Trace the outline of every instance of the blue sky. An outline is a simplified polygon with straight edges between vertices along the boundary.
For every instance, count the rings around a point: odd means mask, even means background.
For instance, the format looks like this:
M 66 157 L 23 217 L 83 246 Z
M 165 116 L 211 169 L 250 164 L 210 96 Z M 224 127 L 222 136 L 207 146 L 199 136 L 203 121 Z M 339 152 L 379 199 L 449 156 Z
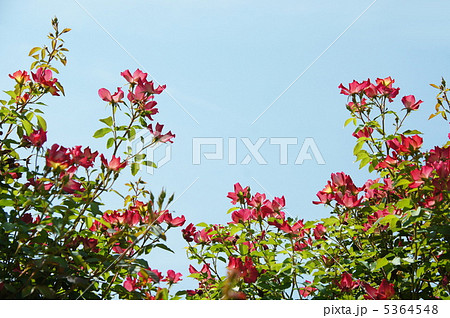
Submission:
M 420 109 L 410 120 L 410 126 L 424 131 L 425 147 L 443 144 L 450 128 L 441 120 L 426 121 L 434 107 L 436 91 L 427 84 L 439 82 L 442 76 L 450 80 L 448 3 L 443 1 L 277 1 L 238 1 L 232 0 L 198 1 L 189 0 L 177 1 L 31 1 L 0 2 L 0 85 L 5 91 L 13 85 L 7 74 L 28 67 L 32 60 L 26 56 L 30 48 L 46 43 L 51 17 L 58 16 L 61 26 L 73 28 L 66 37 L 68 64 L 57 77 L 65 85 L 66 97 L 47 98 L 48 144 L 58 143 L 66 146 L 85 145 L 106 153 L 103 142 L 92 138 L 93 132 L 102 126 L 97 119 L 109 116 L 105 104 L 96 93 L 101 86 L 112 90 L 124 84 L 119 72 L 139 68 L 148 72 L 157 82 L 168 85 L 167 93 L 157 97 L 160 112 L 155 119 L 177 134 L 173 147 L 171 160 L 151 174 L 144 172 L 140 174 L 156 194 L 163 187 L 177 196 L 172 208 L 178 214 L 184 214 L 189 222 L 223 223 L 229 220 L 225 213 L 231 206 L 226 196 L 236 182 L 250 186 L 254 192 L 265 192 L 271 196 L 285 195 L 288 211 L 292 216 L 307 219 L 318 219 L 328 215 L 328 209 L 311 204 L 317 191 L 321 190 L 332 172 L 344 171 L 350 174 L 358 185 L 370 176 L 354 164 L 352 128 L 342 126 L 348 116 L 345 106 L 346 97 L 339 95 L 338 85 L 356 80 L 392 76 L 401 88 L 399 97 L 412 94 L 424 101 Z M 176 250 L 175 256 L 164 252 L 148 258 L 151 266 L 162 270 L 171 268 L 188 275 L 181 236 L 176 229 L 169 236 L 169 242 Z M 202 160 L 200 165 L 192 165 L 192 138 L 223 138 L 225 158 L 221 160 Z M 301 165 L 293 164 L 304 140 L 312 137 L 326 162 L 321 166 L 314 160 L 307 160 Z M 259 150 L 268 164 L 258 165 L 253 158 L 248 165 L 239 164 L 249 153 L 240 138 L 248 138 L 254 143 L 261 137 L 267 138 Z M 289 146 L 288 165 L 280 164 L 279 146 L 270 144 L 270 138 L 297 138 L 298 144 Z M 228 138 L 237 138 L 237 165 L 228 165 Z M 121 208 L 121 201 L 109 195 L 105 201 L 108 208 Z M 130 176 L 119 179 L 118 188 L 124 190 L 122 186 Z M 163 157 L 164 149 L 155 150 L 155 158 Z M 214 146 L 205 146 L 204 152 L 214 151 Z M 281 95 L 298 78 L 296 82 Z

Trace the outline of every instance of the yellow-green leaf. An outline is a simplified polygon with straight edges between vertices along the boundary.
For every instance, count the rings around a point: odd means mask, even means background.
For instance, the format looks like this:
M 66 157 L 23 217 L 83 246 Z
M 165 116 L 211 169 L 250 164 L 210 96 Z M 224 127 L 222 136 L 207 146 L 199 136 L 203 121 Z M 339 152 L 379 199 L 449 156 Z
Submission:
M 39 127 L 46 131 L 47 130 L 47 126 L 46 122 L 44 118 L 38 115 L 35 115 L 37 119 Z
M 98 130 L 94 133 L 93 137 L 96 138 L 100 138 L 104 136 L 113 130 L 110 129 L 112 128 L 102 128 Z
M 376 263 L 375 270 L 377 270 L 383 267 L 389 263 L 389 261 L 385 258 L 380 258 L 382 259 L 378 259 Z
M 345 128 L 350 122 L 354 122 L 353 123 L 356 127 L 357 120 L 356 122 L 356 118 L 352 117 L 350 118 L 349 118 L 345 121 L 344 126 Z
M 138 173 L 140 168 L 140 164 L 135 162 L 131 164 L 131 172 L 134 177 L 137 173 Z
M 29 56 L 31 56 L 38 51 L 42 49 L 39 47 L 35 47 L 31 49 L 29 53 Z

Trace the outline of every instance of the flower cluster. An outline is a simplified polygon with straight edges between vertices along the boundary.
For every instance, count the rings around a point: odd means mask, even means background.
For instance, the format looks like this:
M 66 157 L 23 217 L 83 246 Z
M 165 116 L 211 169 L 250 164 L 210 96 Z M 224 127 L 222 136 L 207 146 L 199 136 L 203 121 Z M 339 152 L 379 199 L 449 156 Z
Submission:
M 153 116 L 159 112 L 158 108 L 156 108 L 157 103 L 154 99 L 154 96 L 162 93 L 165 89 L 167 85 L 161 85 L 155 86 L 154 82 L 147 79 L 148 74 L 138 69 L 132 74 L 129 70 L 121 71 L 121 75 L 128 83 L 128 87 L 127 98 L 130 104 L 130 107 L 124 100 L 125 93 L 120 86 L 113 95 L 108 89 L 104 88 L 99 89 L 98 94 L 101 99 L 113 105 L 118 105 L 123 104 L 130 108 L 135 115 L 143 120 L 153 121 Z M 173 142 L 172 139 L 176 136 L 170 131 L 164 134 L 162 131 L 164 126 L 158 123 L 157 123 L 154 129 L 152 124 L 147 124 L 146 127 L 154 137 L 154 142 Z
M 373 300 L 387 300 L 392 299 L 395 294 L 394 286 L 391 282 L 390 284 L 386 279 L 383 279 L 378 289 L 375 288 L 366 283 L 362 283 L 367 292 L 367 295 L 364 295 L 364 299 Z
M 173 200 L 173 194 L 167 201 L 165 190 L 156 198 L 145 186 L 146 182 L 140 178 L 125 184 L 131 191 L 126 194 L 117 192 L 115 185 L 125 167 L 130 167 L 133 175 L 140 171 L 140 164 L 155 166 L 152 162 L 145 159 L 144 151 L 134 153 L 123 144 L 134 139 L 138 130 L 147 131 L 153 138 L 151 145 L 162 142 L 173 142 L 174 134 L 163 131 L 163 125 L 150 123 L 158 112 L 154 96 L 162 93 L 165 88 L 147 80 L 147 75 L 139 70 L 132 74 L 128 71 L 121 72 L 129 88 L 118 87 L 114 93 L 102 88 L 98 92 L 101 99 L 109 103 L 112 116 L 99 120 L 107 126 L 93 133 L 96 139 L 109 134 L 105 148 L 112 148 L 110 155 L 103 154 L 84 146 L 67 147 L 57 144 L 46 147 L 48 133 L 44 113 L 40 108 L 47 95 L 64 95 L 63 87 L 54 74 L 59 72 L 53 62 L 58 61 L 66 66 L 65 47 L 61 35 L 71 30 L 67 28 L 59 31 L 57 18 L 52 20 L 53 29 L 49 36 L 51 44 L 31 49 L 29 55 L 34 60 L 29 70 L 20 70 L 8 75 L 14 82 L 12 89 L 6 90 L 9 100 L 0 99 L 0 200 L 2 204 L 0 211 L 0 255 L 9 262 L 3 262 L 0 271 L 0 299 L 109 299 L 113 298 L 132 299 L 168 299 L 176 296 L 169 295 L 170 287 L 181 280 L 181 274 L 169 269 L 165 275 L 152 268 L 142 256 L 157 248 L 171 251 L 165 244 L 166 234 L 171 228 L 184 226 L 185 216 L 176 217 L 167 209 Z M 106 210 L 104 195 L 110 191 L 118 194 L 123 200 L 124 209 Z
M 271 287 L 258 292 L 276 295 L 281 298 L 284 290 L 280 288 L 280 276 L 276 274 L 271 259 L 282 250 L 292 254 L 293 259 L 298 258 L 294 254 L 311 249 L 315 242 L 323 242 L 326 237 L 327 230 L 324 223 L 305 225 L 304 220 L 297 220 L 287 217 L 284 209 L 286 204 L 284 196 L 274 198 L 270 201 L 263 192 L 252 195 L 250 187 L 243 187 L 236 182 L 233 192 L 229 192 L 227 196 L 233 205 L 238 203 L 239 207 L 231 208 L 231 221 L 225 225 L 216 224 L 207 226 L 203 224 L 197 225 L 203 227 L 199 229 L 191 223 L 182 230 L 184 239 L 189 243 L 188 253 L 203 266 L 201 271 L 190 268 L 191 276 L 199 281 L 199 287 L 194 291 L 190 291 L 190 297 L 215 298 L 213 291 L 217 291 L 223 299 L 254 299 L 253 285 L 264 284 Z M 228 274 L 227 278 L 218 277 L 217 259 L 227 263 Z M 303 289 L 293 286 L 300 298 L 307 292 Z M 300 275 L 294 271 L 287 280 Z M 228 282 L 221 288 L 217 288 L 224 279 Z M 311 288 L 306 289 L 312 294 L 317 289 Z M 230 284 L 239 286 L 230 288 Z
M 76 146 L 72 148 L 66 148 L 55 143 L 47 152 L 45 156 L 46 162 L 46 166 L 55 170 L 61 171 L 67 169 L 70 173 L 74 173 L 80 166 L 85 168 L 89 168 L 93 166 L 96 158 L 98 155 L 98 151 L 92 152 L 89 146 L 82 150 L 81 151 L 81 146 Z
M 44 90 L 49 92 L 53 95 L 55 96 L 59 96 L 59 91 L 57 87 L 54 85 L 57 85 L 57 79 L 53 78 L 53 74 L 51 70 L 42 68 L 38 68 L 35 74 L 32 71 L 32 77 L 34 81 L 40 85 Z
M 447 228 L 448 206 L 450 162 L 449 144 L 426 151 L 422 150 L 423 140 L 418 130 L 401 130 L 406 118 L 424 103 L 413 95 L 404 96 L 401 100 L 403 107 L 398 112 L 391 104 L 400 91 L 391 85 L 395 81 L 389 77 L 384 79 L 377 79 L 373 85 L 370 80 L 360 82 L 354 81 L 346 87 L 340 84 L 341 93 L 350 97 L 347 106 L 351 114 L 345 125 L 352 122 L 357 126 L 352 135 L 357 138 L 354 154 L 362 167 L 369 164 L 369 171 L 379 175 L 377 179 L 367 181 L 360 187 L 355 184 L 350 176 L 342 172 L 332 174 L 324 189 L 317 193 L 318 200 L 312 203 L 331 206 L 333 216 L 321 220 L 327 227 L 327 239 L 322 243 L 316 240 L 311 247 L 321 256 L 306 263 L 306 267 L 316 270 L 315 279 L 308 287 L 316 287 L 318 296 L 328 299 L 411 299 L 447 297 L 449 291 L 445 280 L 448 261 L 441 258 L 449 251 L 441 243 L 445 236 L 442 231 Z M 336 271 L 341 272 L 340 278 L 336 278 Z M 443 105 L 445 99 L 437 101 Z M 315 248 L 325 246 L 325 250 Z
M 129 209 L 121 210 L 107 211 L 103 213 L 102 218 L 103 222 L 94 221 L 90 229 L 92 231 L 100 231 L 105 233 L 109 236 L 125 228 L 146 226 L 150 226 L 154 224 L 167 224 L 168 227 L 179 227 L 184 225 L 185 221 L 185 217 L 183 216 L 173 218 L 172 214 L 166 210 L 160 211 L 153 208 L 153 203 L 151 202 L 147 203 L 137 200 L 127 208 Z
M 329 203 L 336 200 L 337 204 L 347 208 L 353 208 L 359 206 L 361 203 L 362 198 L 358 196 L 362 189 L 355 186 L 350 176 L 342 172 L 338 173 L 333 173 L 331 176 L 331 181 L 329 181 L 323 190 L 318 192 L 317 195 L 320 201 L 313 201 L 314 204 L 331 204 Z
M 243 279 L 245 283 L 251 284 L 256 282 L 258 277 L 260 274 L 256 268 L 253 262 L 252 258 L 247 256 L 244 262 L 239 258 L 231 257 L 229 259 L 228 269 L 231 271 L 236 271 L 237 275 Z
M 25 135 L 23 136 L 23 140 L 35 147 L 37 148 L 41 148 L 43 144 L 47 141 L 47 132 L 45 131 L 41 128 L 34 130 L 29 134 L 31 135 Z
M 27 85 L 30 87 L 30 91 L 16 97 L 16 101 L 20 104 L 26 104 L 30 98 L 32 93 L 39 94 L 44 94 L 48 92 L 55 96 L 60 96 L 59 93 L 60 91 L 58 87 L 59 86 L 61 87 L 57 79 L 53 77 L 53 73 L 49 68 L 39 67 L 35 73 L 31 71 L 31 79 L 29 74 L 25 71 L 18 70 L 12 74 L 8 74 L 10 78 L 15 80 L 17 84 L 21 90 Z M 40 91 L 35 91 L 34 89 L 38 89 Z
M 156 290 L 156 295 L 151 295 L 151 290 L 155 289 L 153 287 L 161 282 L 167 282 L 169 287 L 181 280 L 182 273 L 176 273 L 172 270 L 168 270 L 166 276 L 163 276 L 161 272 L 156 269 L 146 268 L 140 270 L 137 275 L 127 276 L 123 283 L 123 287 L 129 292 L 143 292 L 145 296 L 145 299 L 152 300 L 160 299 L 158 296 L 162 290 L 159 286 Z
M 391 103 L 398 94 L 400 89 L 399 88 L 395 88 L 391 85 L 396 81 L 391 78 L 392 77 L 388 77 L 383 79 L 377 78 L 375 83 L 371 83 L 369 79 L 360 83 L 355 80 L 349 84 L 348 88 L 340 84 L 339 87 L 341 90 L 341 94 L 348 95 L 357 95 L 362 96 L 364 95 L 369 98 L 373 98 L 379 95 L 386 96 Z

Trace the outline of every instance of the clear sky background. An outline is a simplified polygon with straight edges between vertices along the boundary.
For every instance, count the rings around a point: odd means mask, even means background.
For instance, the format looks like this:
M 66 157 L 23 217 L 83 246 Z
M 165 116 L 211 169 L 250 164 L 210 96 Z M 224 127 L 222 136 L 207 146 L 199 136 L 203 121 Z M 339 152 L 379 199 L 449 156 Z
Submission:
M 145 171 L 139 174 L 156 194 L 163 186 L 170 193 L 175 192 L 176 201 L 172 207 L 176 214 L 184 214 L 188 222 L 224 223 L 230 221 L 226 211 L 232 206 L 226 196 L 236 182 L 251 186 L 253 192 L 264 192 L 271 197 L 285 195 L 289 214 L 304 219 L 319 219 L 328 215 L 329 210 L 311 203 L 333 172 L 344 171 L 350 174 L 359 186 L 371 175 L 354 164 L 352 152 L 355 140 L 351 135 L 353 127 L 342 127 L 349 116 L 345 107 L 346 97 L 339 94 L 338 84 L 355 80 L 392 76 L 401 88 L 396 107 L 401 109 L 401 96 L 413 94 L 424 102 L 408 124 L 424 132 L 425 148 L 444 144 L 450 127 L 440 119 L 426 120 L 434 108 L 436 91 L 428 83 L 439 83 L 442 76 L 450 80 L 450 19 L 450 1 L 331 0 L 325 1 L 238 1 L 234 0 L 108 1 L 67 0 L 63 1 L 12 1 L 0 0 L 0 88 L 9 90 L 14 83 L 7 75 L 19 69 L 26 69 L 32 61 L 27 55 L 30 48 L 46 43 L 51 17 L 58 16 L 61 26 L 73 29 L 65 37 L 69 50 L 67 67 L 61 67 L 58 78 L 65 87 L 66 97 L 47 98 L 46 116 L 49 130 L 47 146 L 57 143 L 68 147 L 83 145 L 106 153 L 104 142 L 92 138 L 92 133 L 103 125 L 97 120 L 110 115 L 96 93 L 103 86 L 111 90 L 124 84 L 120 71 L 141 68 L 162 84 L 167 84 L 167 92 L 157 97 L 160 113 L 154 118 L 176 134 L 171 161 L 150 174 Z M 183 241 L 179 229 L 169 231 L 169 243 L 176 253 L 158 252 L 148 258 L 151 267 L 166 271 L 170 268 L 188 275 Z M 298 145 L 289 145 L 288 165 L 280 164 L 279 146 L 270 144 L 268 138 L 259 150 L 268 164 L 258 165 L 253 158 L 248 165 L 239 164 L 249 153 L 240 138 L 248 138 L 254 143 L 261 137 L 270 138 L 283 137 L 298 138 Z M 192 141 L 197 137 L 224 137 L 224 160 L 202 160 L 201 165 L 193 165 Z M 320 166 L 315 160 L 307 160 L 301 165 L 293 164 L 306 137 L 313 138 L 326 163 Z M 237 165 L 228 165 L 228 138 L 237 138 Z M 121 201 L 111 194 L 104 202 L 108 208 L 121 208 Z M 122 185 L 132 176 L 125 176 L 117 182 L 119 190 L 126 190 Z M 164 157 L 164 148 L 155 151 L 155 159 Z M 196 288 L 186 279 L 181 287 Z M 201 148 L 206 152 L 215 151 L 213 146 Z

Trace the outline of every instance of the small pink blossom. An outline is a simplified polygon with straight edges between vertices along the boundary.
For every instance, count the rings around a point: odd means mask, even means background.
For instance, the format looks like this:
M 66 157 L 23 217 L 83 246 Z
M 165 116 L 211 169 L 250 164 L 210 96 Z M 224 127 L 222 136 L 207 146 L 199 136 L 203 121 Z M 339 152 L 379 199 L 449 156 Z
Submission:
M 46 165 L 55 169 L 59 168 L 64 169 L 68 168 L 72 163 L 72 160 L 70 154 L 70 150 L 62 146 L 57 145 L 59 144 L 54 144 L 48 151 L 46 155 Z
M 172 270 L 168 270 L 167 272 L 167 276 L 166 277 L 162 279 L 162 281 L 166 281 L 169 285 L 171 285 L 180 281 L 181 281 L 181 278 L 182 274 L 180 273 L 176 273 Z
M 86 168 L 92 167 L 96 158 L 98 154 L 96 150 L 93 154 L 89 147 L 86 147 L 82 152 L 81 150 L 81 146 L 76 146 L 70 150 L 73 158 L 74 163 L 83 167 Z
M 240 184 L 241 183 L 236 183 L 234 186 L 234 192 L 229 192 L 227 196 L 228 198 L 232 199 L 232 204 L 237 204 L 235 203 L 239 202 L 242 204 L 244 203 L 244 199 L 248 198 L 250 194 L 250 192 L 249 194 L 250 188 L 248 186 L 244 189 Z
M 30 81 L 30 77 L 27 73 L 26 71 L 22 71 L 18 70 L 11 75 L 10 73 L 9 76 L 11 79 L 15 79 L 18 84 L 21 85 L 25 84 L 26 82 Z
M 34 81 L 40 84 L 44 87 L 48 89 L 51 94 L 55 96 L 59 96 L 58 91 L 58 89 L 54 86 L 57 81 L 57 79 L 53 77 L 52 71 L 48 69 L 38 68 L 36 72 L 36 73 L 31 72 Z
M 422 102 L 424 101 L 420 100 L 416 102 L 415 96 L 413 95 L 407 95 L 409 96 L 404 96 L 401 100 L 406 109 L 410 111 L 413 110 L 417 110 Z
M 194 239 L 195 234 L 196 232 L 196 228 L 193 223 L 191 223 L 184 229 L 182 229 L 182 235 L 184 239 L 188 242 L 192 242 Z
M 127 291 L 131 292 L 139 288 L 138 285 L 138 280 L 135 278 L 131 278 L 133 277 L 128 276 L 124 282 L 123 286 Z
M 354 137 L 358 138 L 358 139 L 363 137 L 368 138 L 372 135 L 373 131 L 373 128 L 369 127 L 365 127 L 352 134 Z
M 107 161 L 103 155 L 102 153 L 100 156 L 100 157 L 102 164 L 109 169 L 116 172 L 122 169 L 127 166 L 127 161 L 124 161 L 122 163 L 120 157 L 115 157 L 113 154 L 112 158 L 109 163 Z
M 157 221 L 161 223 L 162 222 L 166 222 L 169 226 L 174 227 L 183 226 L 185 222 L 186 221 L 184 216 L 173 218 L 171 213 L 167 212 L 168 211 L 163 211 L 163 213 L 158 217 Z
M 148 127 L 148 129 L 154 136 L 155 141 L 158 141 L 164 143 L 168 142 L 173 143 L 173 142 L 171 139 L 175 137 L 176 135 L 171 133 L 171 131 L 165 134 L 162 133 L 162 132 L 163 127 L 165 126 L 158 123 L 157 123 L 155 128 L 154 130 L 152 125 L 151 123 Z
M 350 83 L 348 88 L 344 87 L 342 83 L 341 83 L 338 88 L 342 89 L 340 93 L 344 95 L 349 95 L 358 94 L 364 91 L 370 84 L 370 80 L 364 81 L 360 83 L 355 80 L 351 83 Z
M 138 82 L 138 86 L 136 88 L 135 92 L 138 93 L 142 93 L 144 92 L 151 95 L 156 94 L 160 94 L 165 90 L 166 86 L 167 85 L 160 86 L 159 84 L 157 88 L 154 87 L 154 85 L 153 81 L 148 82 L 147 80 L 143 81 L 139 80 Z
M 325 233 L 326 233 L 326 229 L 323 224 L 318 224 L 314 229 L 313 231 L 314 237 L 317 240 L 322 239 Z
M 98 94 L 101 99 L 108 102 L 117 104 L 118 103 L 122 102 L 123 96 L 124 98 L 124 93 L 120 87 L 118 87 L 117 90 L 117 92 L 112 95 L 111 95 L 110 91 L 104 88 L 99 89 Z
M 120 75 L 124 77 L 130 84 L 137 84 L 139 80 L 142 81 L 146 81 L 147 76 L 148 74 L 141 71 L 142 70 L 137 69 L 132 76 L 129 70 L 126 70 L 120 73 Z
M 371 300 L 385 300 L 392 299 L 395 294 L 394 286 L 391 282 L 390 284 L 386 279 L 383 279 L 378 289 L 376 289 L 368 284 L 367 283 L 363 283 L 364 288 L 366 289 L 367 295 L 364 295 L 364 299 Z
M 37 130 L 35 130 L 28 136 L 23 136 L 23 139 L 27 141 L 33 145 L 35 147 L 40 148 L 47 140 L 47 132 L 41 128 Z
M 341 279 L 339 283 L 338 282 L 338 287 L 340 288 L 342 292 L 348 292 L 354 289 L 359 285 L 357 281 L 353 281 L 352 275 L 346 272 L 344 272 L 341 277 Z
M 252 210 L 246 209 L 241 209 L 233 212 L 231 217 L 234 223 L 244 222 L 249 220 L 252 219 Z

